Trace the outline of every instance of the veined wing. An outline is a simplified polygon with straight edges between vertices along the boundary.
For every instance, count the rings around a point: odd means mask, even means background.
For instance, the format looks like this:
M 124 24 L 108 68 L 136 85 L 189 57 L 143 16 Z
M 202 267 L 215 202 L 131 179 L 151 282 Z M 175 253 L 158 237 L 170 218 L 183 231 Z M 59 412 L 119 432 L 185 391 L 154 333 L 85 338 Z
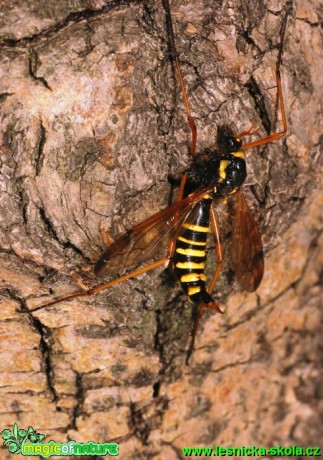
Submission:
M 241 192 L 236 194 L 237 202 L 236 204 L 237 208 L 233 226 L 232 249 L 232 262 L 236 277 L 242 289 L 251 292 L 255 291 L 259 285 L 262 279 L 264 271 L 264 262 L 262 242 L 260 233 L 255 220 L 250 209 Z
M 193 210 L 195 206 L 210 189 L 210 188 L 197 191 L 183 200 L 177 202 L 138 224 L 115 241 L 105 250 L 101 257 L 95 265 L 94 270 L 96 274 L 102 276 L 111 275 L 127 268 L 135 266 L 152 258 L 158 254 L 164 252 L 163 257 L 165 257 L 167 249 L 170 239 L 175 238 L 182 224 Z

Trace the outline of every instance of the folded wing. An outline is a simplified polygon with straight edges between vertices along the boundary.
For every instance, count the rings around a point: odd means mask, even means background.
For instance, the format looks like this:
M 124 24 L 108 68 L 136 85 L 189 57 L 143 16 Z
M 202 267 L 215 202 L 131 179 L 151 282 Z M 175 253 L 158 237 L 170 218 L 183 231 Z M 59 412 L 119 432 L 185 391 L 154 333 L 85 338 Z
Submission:
M 209 189 L 204 189 L 196 192 L 185 199 L 177 202 L 152 216 L 134 227 L 111 244 L 104 252 L 101 257 L 95 265 L 94 270 L 97 275 L 101 276 L 111 275 L 140 264 L 160 254 L 161 258 L 166 256 L 170 241 L 175 238 L 180 230 L 182 224 L 194 210 L 195 205 L 200 201 L 203 195 L 209 191 Z
M 236 194 L 237 202 L 236 214 L 233 225 L 232 248 L 232 262 L 236 277 L 242 289 L 251 292 L 255 291 L 258 287 L 262 279 L 264 271 L 264 262 L 262 242 L 260 233 L 252 213 L 241 192 Z

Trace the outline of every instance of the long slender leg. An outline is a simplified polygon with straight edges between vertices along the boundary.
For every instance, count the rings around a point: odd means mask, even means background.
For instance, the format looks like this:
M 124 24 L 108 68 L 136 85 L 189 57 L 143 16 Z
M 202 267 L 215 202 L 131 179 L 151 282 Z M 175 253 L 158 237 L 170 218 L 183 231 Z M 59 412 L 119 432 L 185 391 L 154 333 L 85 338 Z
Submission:
M 171 51 L 172 57 L 175 63 L 176 70 L 180 85 L 183 97 L 185 108 L 187 115 L 187 119 L 189 126 L 191 130 L 191 154 L 194 156 L 196 153 L 197 131 L 194 119 L 191 114 L 191 109 L 184 82 L 179 62 L 178 55 L 176 47 L 171 13 L 169 4 L 169 0 L 163 0 L 163 3 L 166 15 L 166 23 L 170 40 Z M 175 227 L 172 232 L 168 245 L 168 256 L 171 258 L 173 254 L 175 247 L 176 242 L 174 238 L 175 233 L 178 229 Z M 181 179 L 177 200 L 178 201 L 182 200 L 184 196 L 185 185 L 187 180 L 187 176 L 185 173 Z
M 182 200 L 184 197 L 184 191 L 187 179 L 187 174 L 184 174 L 181 179 L 178 195 L 177 200 L 178 201 Z
M 168 256 L 170 259 L 173 255 L 175 248 L 176 241 L 175 236 L 178 229 L 178 225 L 174 225 L 174 226 L 169 237 L 168 248 Z M 180 187 L 179 188 L 179 192 L 176 201 L 181 201 L 184 197 L 184 191 L 187 178 L 187 174 L 184 174 L 181 179 Z
M 42 306 L 37 307 L 29 311 L 37 311 L 44 308 L 51 306 L 62 301 L 68 301 L 76 298 L 88 296 L 109 288 L 113 286 L 129 279 L 140 275 L 157 267 L 166 263 L 169 259 L 169 257 L 165 257 L 161 259 L 146 266 L 133 271 L 130 273 L 103 284 L 96 286 L 85 291 L 79 291 L 75 293 L 62 297 L 56 299 Z
M 265 137 L 245 144 L 242 146 L 242 150 L 246 150 L 257 146 L 264 145 L 271 142 L 278 140 L 285 136 L 287 132 L 287 122 L 284 104 L 282 89 L 280 72 L 278 63 L 277 62 L 276 72 L 276 76 L 278 92 L 278 96 L 282 119 L 283 126 L 283 130 Z
M 195 339 L 199 325 L 200 320 L 205 310 L 210 310 L 219 313 L 223 314 L 223 313 L 217 304 L 213 301 L 214 302 L 204 303 L 201 302 L 198 306 L 196 313 L 193 329 L 191 335 L 191 341 L 186 356 L 186 364 L 189 364 L 189 361 L 192 354 L 194 350 L 195 340 Z
M 287 132 L 287 122 L 284 101 L 281 80 L 280 68 L 282 57 L 284 36 L 285 36 L 287 22 L 289 11 L 287 11 L 282 24 L 281 33 L 281 42 L 279 48 L 277 60 L 276 65 L 276 77 L 278 96 L 278 100 L 280 108 L 283 127 L 281 131 L 272 134 L 260 139 L 247 143 L 242 146 L 242 150 L 246 150 L 257 146 L 264 145 L 271 142 L 278 140 L 285 136 Z
M 192 155 L 195 155 L 196 151 L 197 132 L 195 123 L 194 119 L 191 114 L 191 109 L 184 82 L 179 62 L 177 50 L 176 50 L 174 34 L 171 14 L 168 0 L 163 0 L 163 3 L 166 14 L 166 22 L 170 39 L 172 57 L 175 62 L 176 70 L 178 77 L 182 93 L 189 126 L 190 126 L 192 139 L 191 147 L 191 151 Z
M 215 210 L 213 204 L 210 211 L 211 223 L 211 229 L 214 236 L 215 242 L 215 248 L 217 259 L 217 266 L 214 273 L 211 281 L 207 289 L 210 294 L 212 293 L 217 280 L 219 275 L 221 271 L 223 260 L 223 249 L 221 241 L 220 232 L 220 228 L 217 219 Z

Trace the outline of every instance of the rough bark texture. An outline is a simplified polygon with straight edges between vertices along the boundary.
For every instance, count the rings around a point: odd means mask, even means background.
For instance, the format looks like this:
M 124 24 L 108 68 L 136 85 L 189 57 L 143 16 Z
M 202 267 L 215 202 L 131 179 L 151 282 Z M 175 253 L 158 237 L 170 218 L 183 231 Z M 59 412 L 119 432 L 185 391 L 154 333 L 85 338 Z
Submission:
M 0 34 L 1 172 L 0 273 L 1 291 L 0 430 L 17 422 L 22 429 L 32 425 L 49 439 L 105 442 L 118 439 L 122 459 L 180 459 L 182 445 L 319 445 L 322 432 L 322 349 L 319 305 L 322 262 L 322 229 L 319 161 L 320 41 L 317 1 L 294 0 L 287 28 L 282 71 L 289 124 L 288 136 L 282 141 L 248 152 L 249 175 L 244 191 L 262 230 L 266 255 L 266 273 L 261 287 L 254 295 L 241 293 L 232 277 L 228 258 L 215 296 L 225 311 L 224 316 L 206 314 L 197 338 L 197 347 L 189 366 L 184 365 L 192 322 L 192 310 L 169 270 L 157 270 L 90 298 L 67 302 L 33 313 L 29 310 L 53 298 L 96 283 L 90 269 L 107 242 L 170 203 L 170 177 L 179 177 L 189 163 L 189 133 L 178 85 L 169 57 L 162 1 L 80 0 L 72 2 L 4 0 Z M 198 129 L 198 150 L 214 146 L 217 126 L 227 122 L 239 133 L 257 123 L 262 136 L 279 128 L 275 122 L 276 89 L 274 71 L 284 1 L 187 1 L 173 0 L 172 7 L 180 59 Z M 225 242 L 230 232 L 225 211 L 221 216 Z M 4 448 L 0 458 L 13 457 Z

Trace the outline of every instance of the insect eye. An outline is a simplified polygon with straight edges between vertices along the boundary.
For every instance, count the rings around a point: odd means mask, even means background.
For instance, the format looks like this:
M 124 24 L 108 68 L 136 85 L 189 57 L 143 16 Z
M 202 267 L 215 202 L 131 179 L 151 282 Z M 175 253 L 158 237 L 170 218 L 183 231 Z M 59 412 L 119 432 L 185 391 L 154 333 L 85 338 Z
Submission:
M 228 141 L 228 147 L 230 150 L 234 148 L 235 148 L 236 141 L 234 140 L 236 139 L 230 138 Z
M 229 153 L 235 152 L 239 150 L 242 144 L 241 140 L 234 137 L 231 137 L 227 139 L 227 148 Z

